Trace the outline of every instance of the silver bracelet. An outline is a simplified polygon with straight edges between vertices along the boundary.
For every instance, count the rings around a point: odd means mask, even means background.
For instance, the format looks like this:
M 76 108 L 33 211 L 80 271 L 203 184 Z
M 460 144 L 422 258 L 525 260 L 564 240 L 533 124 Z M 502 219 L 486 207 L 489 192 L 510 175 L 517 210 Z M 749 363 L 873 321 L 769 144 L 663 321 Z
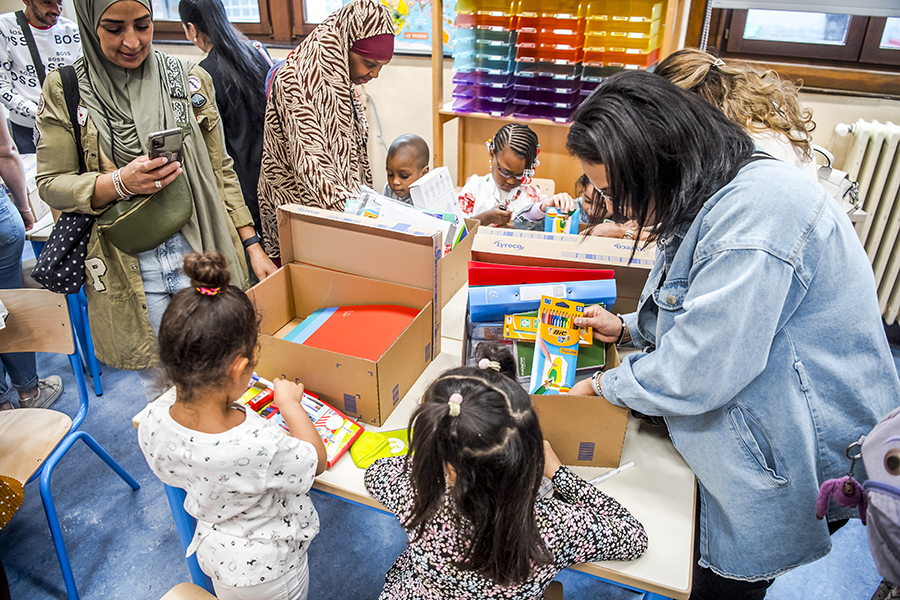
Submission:
M 591 382 L 592 388 L 596 396 L 601 397 L 602 395 L 600 385 L 600 378 L 602 375 L 602 371 L 597 371 L 592 375 Z
M 121 179 L 121 169 L 116 169 L 112 174 L 112 179 L 114 187 L 121 200 L 122 199 L 126 199 L 134 195 L 127 189 Z

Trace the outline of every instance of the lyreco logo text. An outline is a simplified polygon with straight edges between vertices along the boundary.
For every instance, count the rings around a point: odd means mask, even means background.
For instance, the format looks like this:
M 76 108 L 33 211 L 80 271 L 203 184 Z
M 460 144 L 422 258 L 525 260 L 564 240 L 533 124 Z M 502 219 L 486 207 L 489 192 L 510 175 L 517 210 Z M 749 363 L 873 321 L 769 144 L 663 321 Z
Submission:
M 633 245 L 623 244 L 618 243 L 613 246 L 617 249 L 624 250 L 629 250 L 629 251 L 633 249 Z
M 503 249 L 516 250 L 520 251 L 525 248 L 520 244 L 515 244 L 498 241 L 494 241 L 494 245 L 498 248 Z

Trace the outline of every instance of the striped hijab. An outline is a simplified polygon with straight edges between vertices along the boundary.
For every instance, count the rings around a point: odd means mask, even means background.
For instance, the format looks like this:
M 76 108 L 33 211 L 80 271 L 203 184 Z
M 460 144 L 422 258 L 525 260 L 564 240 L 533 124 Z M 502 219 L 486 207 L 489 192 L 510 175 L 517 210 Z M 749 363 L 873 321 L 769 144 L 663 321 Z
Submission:
M 266 110 L 262 165 L 259 187 L 260 210 L 266 251 L 271 256 L 278 256 L 276 210 L 279 205 L 293 203 L 342 211 L 347 199 L 357 196 L 360 184 L 372 185 L 372 175 L 366 148 L 368 129 L 362 106 L 350 80 L 349 65 L 350 47 L 359 40 L 378 35 L 395 33 L 389 9 L 377 0 L 354 0 L 330 16 L 290 54 L 275 76 Z

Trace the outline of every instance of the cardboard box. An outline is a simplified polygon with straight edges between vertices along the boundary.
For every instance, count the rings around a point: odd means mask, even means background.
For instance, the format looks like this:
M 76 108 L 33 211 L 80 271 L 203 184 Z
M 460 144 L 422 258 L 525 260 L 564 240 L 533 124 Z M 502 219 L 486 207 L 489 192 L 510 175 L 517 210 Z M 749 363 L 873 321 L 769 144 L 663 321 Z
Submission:
M 471 250 L 472 260 L 492 263 L 533 266 L 580 268 L 601 268 L 614 270 L 617 288 L 617 301 L 610 309 L 613 313 L 627 313 L 636 310 L 643 287 L 655 261 L 655 244 L 643 250 L 640 245 L 634 250 L 633 241 L 598 237 L 586 237 L 570 234 L 554 234 L 541 232 L 484 227 L 479 229 Z
M 468 274 L 468 262 L 471 258 L 472 245 L 479 230 L 480 221 L 466 218 L 465 220 L 468 232 L 467 236 L 449 253 L 441 259 L 442 266 L 441 285 L 440 307 L 445 306 L 461 287 L 467 282 Z
M 549 395 L 543 396 L 531 395 L 531 399 L 539 418 L 544 438 L 548 440 L 562 463 L 571 466 L 618 467 L 623 446 L 629 409 L 615 406 L 604 399 L 594 396 Z M 607 364 L 604 370 L 620 365 L 615 344 L 607 344 Z
M 473 244 L 471 259 L 499 264 L 579 268 L 615 268 L 618 293 L 616 304 L 611 307 L 623 313 L 634 309 L 655 257 L 655 251 L 637 249 L 633 264 L 624 266 L 633 249 L 627 241 L 604 238 L 584 238 L 575 235 L 488 228 L 481 228 Z M 550 443 L 563 464 L 572 466 L 619 467 L 629 409 L 614 406 L 604 399 L 592 396 L 546 395 L 530 397 L 540 419 L 543 435 Z M 607 344 L 605 371 L 620 364 L 615 344 Z M 469 340 L 464 327 L 461 364 L 466 364 Z
M 258 371 L 265 378 L 281 377 L 301 382 L 331 405 L 366 424 L 380 426 L 440 350 L 440 327 L 436 320 L 435 300 L 439 291 L 440 233 L 396 231 L 391 225 L 348 215 L 293 205 L 280 207 L 278 215 L 283 267 L 249 290 L 248 295 L 261 317 Z M 394 304 L 417 308 L 419 313 L 386 352 L 376 361 L 356 358 L 280 339 L 311 312 L 324 307 L 362 304 Z
M 539 418 L 544 438 L 549 441 L 562 464 L 571 466 L 614 467 L 619 466 L 629 410 L 625 408 L 614 406 L 604 399 L 593 396 L 547 395 L 530 395 L 531 399 Z M 620 364 L 615 344 L 606 344 L 606 364 L 603 370 L 614 368 Z M 469 339 L 464 331 L 463 338 L 461 364 L 467 363 Z

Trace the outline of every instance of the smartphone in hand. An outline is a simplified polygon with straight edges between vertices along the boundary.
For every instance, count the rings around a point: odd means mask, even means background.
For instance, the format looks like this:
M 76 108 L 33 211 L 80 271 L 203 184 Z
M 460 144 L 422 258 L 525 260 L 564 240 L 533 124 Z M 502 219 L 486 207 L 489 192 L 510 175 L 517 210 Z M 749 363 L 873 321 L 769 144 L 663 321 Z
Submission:
M 181 128 L 175 128 L 157 132 L 150 134 L 148 140 L 149 154 L 149 158 L 154 159 L 160 156 L 165 156 L 169 163 L 181 160 L 183 140 L 183 132 Z

